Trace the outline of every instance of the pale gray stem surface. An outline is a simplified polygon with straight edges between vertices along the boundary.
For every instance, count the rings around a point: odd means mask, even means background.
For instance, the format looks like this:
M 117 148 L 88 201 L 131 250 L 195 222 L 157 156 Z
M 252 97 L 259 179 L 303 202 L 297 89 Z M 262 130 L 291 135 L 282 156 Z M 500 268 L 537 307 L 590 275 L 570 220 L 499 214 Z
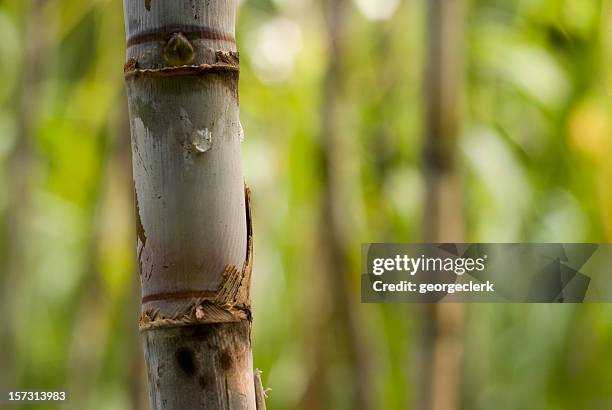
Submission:
M 241 160 L 241 128 L 239 119 L 238 86 L 239 65 L 235 39 L 235 23 L 237 0 L 124 0 L 127 39 L 126 80 L 131 129 L 137 229 L 137 251 L 141 274 L 142 300 L 141 328 L 143 333 L 151 408 L 156 410 L 215 409 L 256 409 L 250 335 L 251 323 L 249 295 L 251 248 L 251 237 Z
M 233 409 L 256 409 L 254 399 L 255 395 L 252 369 L 250 346 L 244 342 L 249 338 L 250 324 L 244 321 L 233 323 L 210 324 L 151 330 L 144 332 L 145 356 L 147 363 L 151 405 L 151 409 Z

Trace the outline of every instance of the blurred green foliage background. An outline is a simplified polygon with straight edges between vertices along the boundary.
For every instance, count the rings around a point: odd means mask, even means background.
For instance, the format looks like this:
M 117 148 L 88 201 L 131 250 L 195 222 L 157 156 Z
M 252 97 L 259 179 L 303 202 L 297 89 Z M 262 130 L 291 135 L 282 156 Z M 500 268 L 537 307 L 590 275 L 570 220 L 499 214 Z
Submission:
M 0 389 L 68 390 L 69 404 L 14 407 L 111 410 L 142 409 L 147 407 L 141 348 L 137 328 L 139 290 L 135 251 L 130 145 L 123 71 L 125 44 L 122 7 L 120 0 L 0 0 Z M 463 86 L 461 130 L 457 154 L 462 181 L 467 242 L 609 242 L 612 236 L 612 24 L 612 0 L 469 0 L 466 13 L 465 76 L 458 70 Z M 255 366 L 263 370 L 264 385 L 271 387 L 268 409 L 312 408 L 313 398 L 325 409 L 353 408 L 355 368 L 338 335 L 343 326 L 325 322 L 338 299 L 329 294 L 327 272 L 320 255 L 326 243 L 320 232 L 323 177 L 319 155 L 329 43 L 322 4 L 314 0 L 244 0 L 240 7 L 237 35 L 241 56 L 241 116 L 246 138 L 243 147 L 246 180 L 253 190 L 255 249 L 253 293 Z M 420 241 L 426 188 L 422 170 L 426 0 L 355 0 L 348 5 L 335 113 L 342 156 L 335 169 L 343 190 L 350 305 L 360 329 L 376 409 L 412 409 L 421 374 L 413 364 L 419 352 L 419 311 L 417 306 L 358 304 L 360 243 Z M 464 351 L 459 385 L 462 408 L 470 410 L 560 409 L 612 409 L 612 306 L 476 305 L 465 307 Z

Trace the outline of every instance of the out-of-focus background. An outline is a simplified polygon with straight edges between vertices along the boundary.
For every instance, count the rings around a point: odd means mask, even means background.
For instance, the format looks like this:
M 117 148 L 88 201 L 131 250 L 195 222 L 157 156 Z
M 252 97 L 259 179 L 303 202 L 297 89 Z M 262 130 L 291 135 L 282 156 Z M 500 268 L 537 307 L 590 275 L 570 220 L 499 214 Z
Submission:
M 432 212 L 425 139 L 433 134 L 430 115 L 449 116 L 456 143 L 444 145 L 457 159 L 446 171 L 460 181 L 457 201 L 463 240 L 477 242 L 609 242 L 612 236 L 612 0 L 466 0 L 458 10 L 436 21 L 435 0 L 416 0 L 244 0 L 239 11 L 237 36 L 241 57 L 241 116 L 245 134 L 243 153 L 247 182 L 252 187 L 255 237 L 253 346 L 255 366 L 262 369 L 270 409 L 417 409 L 433 383 L 458 391 L 452 407 L 471 410 L 560 409 L 612 409 L 612 307 L 607 305 L 464 305 L 442 352 L 460 358 L 456 375 L 423 372 L 428 343 L 437 347 L 436 336 L 424 335 L 422 306 L 359 304 L 359 255 L 361 242 L 421 242 Z M 137 324 L 139 289 L 135 252 L 130 146 L 123 72 L 125 45 L 122 8 L 120 0 L 0 0 L 0 389 L 68 390 L 70 402 L 61 406 L 40 404 L 9 408 L 121 410 L 146 408 L 146 389 Z M 457 49 L 437 55 L 432 33 L 453 40 Z M 431 92 L 455 100 L 458 116 L 448 115 Z

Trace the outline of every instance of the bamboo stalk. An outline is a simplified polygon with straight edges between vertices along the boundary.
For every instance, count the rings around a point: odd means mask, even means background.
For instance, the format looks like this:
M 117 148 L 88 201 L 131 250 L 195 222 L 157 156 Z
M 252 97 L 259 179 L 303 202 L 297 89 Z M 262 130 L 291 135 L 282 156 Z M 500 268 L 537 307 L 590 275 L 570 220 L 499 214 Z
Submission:
M 0 352 L 13 352 L 17 342 L 15 338 L 16 330 L 20 325 L 21 314 L 15 310 L 15 304 L 11 303 L 19 283 L 26 275 L 25 269 L 28 253 L 26 221 L 32 202 L 33 181 L 32 176 L 32 167 L 36 159 L 32 146 L 35 135 L 35 129 L 40 99 L 41 64 L 46 46 L 44 39 L 40 34 L 43 20 L 42 0 L 32 0 L 21 3 L 27 17 L 24 22 L 24 47 L 19 81 L 14 96 L 16 103 L 14 110 L 17 126 L 17 137 L 7 162 L 9 187 L 5 211 L 1 221 L 0 272 L 0 308 L 5 315 L 4 324 L 0 329 Z M 0 384 L 6 385 L 11 379 L 18 380 L 23 367 L 10 356 L 5 358 L 1 357 L 3 364 L 0 368 Z
M 464 0 L 428 0 L 428 37 L 425 98 L 426 103 L 424 164 L 427 184 L 424 236 L 427 242 L 461 242 L 464 237 L 461 192 L 455 161 L 457 138 L 460 127 L 460 100 L 463 68 Z M 451 304 L 423 305 L 422 317 L 421 362 L 420 379 L 423 383 L 417 408 L 424 410 L 456 410 L 460 408 L 460 398 L 459 393 L 462 349 L 461 332 L 463 321 L 463 309 L 461 305 Z
M 357 303 L 351 290 L 352 286 L 349 274 L 349 257 L 345 242 L 348 235 L 345 220 L 345 210 L 346 198 L 343 181 L 339 167 L 343 163 L 342 132 L 339 123 L 341 119 L 339 108 L 342 102 L 342 90 L 343 84 L 342 67 L 347 46 L 347 23 L 350 3 L 346 0 L 325 1 L 325 12 L 329 42 L 328 59 L 323 86 L 321 145 L 319 151 L 323 172 L 322 189 L 321 241 L 325 248 L 323 256 L 326 270 L 325 276 L 329 282 L 328 296 L 331 300 L 331 311 L 327 320 L 327 330 L 333 334 L 337 330 L 342 339 L 337 343 L 347 354 L 346 363 L 351 377 L 347 381 L 350 391 L 350 407 L 354 409 L 367 410 L 374 408 L 370 367 L 370 358 L 365 335 L 358 316 Z
M 127 60 L 125 71 L 132 138 L 133 167 L 136 207 L 138 260 L 140 265 L 142 296 L 142 313 L 140 324 L 143 335 L 151 409 L 256 409 L 251 347 L 250 281 L 252 254 L 248 188 L 245 193 L 240 155 L 241 129 L 239 118 L 238 89 L 239 62 L 235 39 L 236 0 L 190 0 L 158 1 L 124 0 L 127 35 Z

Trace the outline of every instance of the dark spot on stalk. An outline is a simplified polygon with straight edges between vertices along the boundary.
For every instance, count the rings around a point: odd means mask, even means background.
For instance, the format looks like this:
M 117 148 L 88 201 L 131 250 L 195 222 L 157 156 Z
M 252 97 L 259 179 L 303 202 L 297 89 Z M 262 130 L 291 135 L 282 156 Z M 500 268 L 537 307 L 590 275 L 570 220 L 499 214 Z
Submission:
M 150 11 L 151 7 L 151 0 L 145 0 L 145 7 L 147 11 Z
M 155 110 L 150 102 L 145 101 L 141 98 L 137 98 L 135 103 L 136 105 L 137 116 L 141 119 L 145 128 L 150 129 L 150 128 L 156 117 L 156 113 Z
M 226 352 L 222 352 L 219 359 L 220 364 L 223 370 L 229 370 L 232 366 L 232 359 L 230 355 Z
M 188 377 L 192 377 L 196 371 L 196 365 L 194 355 L 191 349 L 186 347 L 182 347 L 177 350 L 175 355 L 176 361 L 178 365 L 181 369 Z

